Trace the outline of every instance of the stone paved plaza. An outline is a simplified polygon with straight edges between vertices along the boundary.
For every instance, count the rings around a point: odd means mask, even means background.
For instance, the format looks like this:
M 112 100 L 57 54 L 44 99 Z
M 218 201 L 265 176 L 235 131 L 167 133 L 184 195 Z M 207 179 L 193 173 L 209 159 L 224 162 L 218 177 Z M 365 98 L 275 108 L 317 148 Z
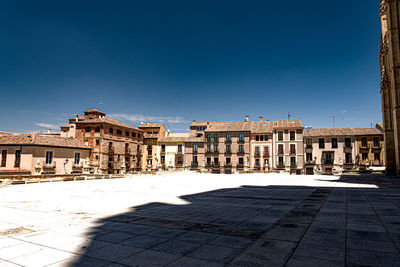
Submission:
M 310 266 L 400 266 L 400 182 L 395 178 L 378 175 L 316 176 L 296 176 L 273 174 L 216 175 L 183 172 L 146 176 L 135 176 L 119 179 L 7 186 L 0 188 L 0 266 L 124 266 Z

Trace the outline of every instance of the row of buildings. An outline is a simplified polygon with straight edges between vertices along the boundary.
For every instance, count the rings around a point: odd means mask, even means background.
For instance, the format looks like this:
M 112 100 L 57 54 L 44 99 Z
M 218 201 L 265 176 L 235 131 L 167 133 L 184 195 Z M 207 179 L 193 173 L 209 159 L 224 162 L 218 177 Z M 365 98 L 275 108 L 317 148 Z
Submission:
M 189 133 L 173 133 L 165 130 L 164 125 L 148 122 L 136 128 L 127 124 L 106 117 L 106 113 L 93 109 L 84 112 L 84 116 L 77 116 L 61 127 L 61 133 L 10 134 L 0 132 L 0 145 L 1 155 L 0 174 L 51 174 L 96 173 L 121 174 L 137 171 L 149 170 L 187 169 L 220 173 L 230 173 L 240 171 L 279 171 L 294 174 L 342 173 L 348 171 L 362 171 L 372 167 L 380 168 L 385 165 L 382 125 L 378 124 L 375 128 L 341 128 L 305 129 L 299 119 L 286 119 L 274 121 L 264 121 L 262 117 L 252 122 L 247 115 L 243 121 L 207 122 L 191 122 Z

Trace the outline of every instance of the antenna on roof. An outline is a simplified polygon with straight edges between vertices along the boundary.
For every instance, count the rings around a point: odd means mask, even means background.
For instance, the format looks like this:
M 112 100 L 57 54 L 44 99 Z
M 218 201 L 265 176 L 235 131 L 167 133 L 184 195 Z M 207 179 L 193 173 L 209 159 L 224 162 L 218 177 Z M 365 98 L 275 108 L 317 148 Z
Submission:
M 335 116 L 330 117 L 332 118 L 332 125 L 334 129 L 335 127 Z
M 288 119 L 290 119 L 291 115 L 289 111 L 288 114 Z
M 370 127 L 372 128 L 373 123 L 370 123 Z

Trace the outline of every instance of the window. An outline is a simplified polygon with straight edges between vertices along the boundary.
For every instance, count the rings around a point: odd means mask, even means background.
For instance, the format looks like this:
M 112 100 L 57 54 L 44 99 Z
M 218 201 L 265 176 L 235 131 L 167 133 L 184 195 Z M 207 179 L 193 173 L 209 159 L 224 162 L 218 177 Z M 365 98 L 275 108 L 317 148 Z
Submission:
M 325 148 L 325 142 L 324 138 L 319 138 L 319 148 Z
M 313 161 L 312 154 L 313 153 L 306 153 L 306 162 L 312 162 Z
M 178 144 L 178 152 L 182 152 L 182 144 Z
M 75 153 L 74 156 L 74 165 L 79 165 L 80 161 L 80 153 Z
M 278 157 L 278 164 L 279 166 L 283 166 L 283 161 L 284 163 L 283 157 Z
M 257 145 L 257 147 L 255 147 L 255 154 L 258 155 L 260 154 L 260 149 Z
M 228 133 L 226 135 L 226 141 L 231 141 L 231 135 L 232 134 Z
M 198 161 L 197 160 L 197 156 L 193 156 L 193 163 L 196 163 L 196 165 Z
M 244 163 L 244 159 L 241 157 L 240 156 L 238 163 L 239 161 L 239 165 L 243 165 Z
M 207 165 L 210 165 L 211 163 L 211 158 L 209 157 L 207 157 Z
M 218 134 L 214 134 L 214 142 L 218 142 Z
M 117 135 L 122 135 L 122 131 L 121 130 L 117 130 L 116 134 L 117 132 Z
M 153 134 L 158 134 L 158 131 L 154 130 L 153 129 Z
M 241 133 L 239 135 L 239 141 L 244 141 L 244 135 L 245 134 Z
M 380 164 L 380 153 L 374 153 L 374 160 L 379 162 Z
M 262 135 L 260 135 L 260 141 L 264 141 L 264 136 Z
M 95 128 L 95 132 L 100 132 L 101 128 L 100 126 L 99 126 Z
M 267 146 L 265 147 L 264 148 L 264 156 L 269 156 L 269 147 Z
M 244 152 L 244 146 L 243 145 L 239 145 L 239 152 Z
M 331 140 L 331 144 L 332 148 L 338 148 L 337 138 L 332 138 Z
M 214 152 L 218 152 L 218 144 L 214 144 Z
M 367 138 L 363 138 L 365 137 L 361 138 L 362 147 L 367 147 Z
M 230 153 L 231 151 L 231 145 L 226 145 L 226 152 Z
M 134 132 L 132 132 L 132 137 L 136 137 L 136 133 Z
M 291 157 L 290 161 L 291 165 L 291 166 L 295 166 L 296 164 L 296 157 Z
M 290 140 L 295 140 L 295 131 L 290 131 Z
M 294 154 L 295 152 L 296 154 L 296 145 L 294 144 L 290 144 L 290 153 Z
M 368 159 L 368 153 L 362 153 L 362 160 L 365 161 Z
M 283 140 L 283 133 L 284 132 L 280 131 L 278 133 L 278 140 L 281 141 Z
M 110 134 L 113 134 L 113 128 L 110 128 L 109 131 Z
M 14 167 L 20 167 L 21 157 L 21 150 L 16 150 L 15 153 L 15 163 Z
M 1 163 L 1 167 L 6 167 L 7 154 L 7 150 L 2 150 L 2 156 Z
M 91 132 L 91 127 L 86 127 L 85 130 L 85 132 Z
M 193 152 L 198 152 L 198 144 L 193 144 Z
M 265 141 L 268 141 L 268 135 L 265 135 L 264 138 Z
M 374 137 L 373 140 L 374 147 L 379 147 L 379 138 L 378 137 Z
M 312 148 L 312 139 L 308 138 L 306 140 L 306 147 L 308 148 Z
M 95 159 L 98 160 L 99 158 L 98 154 L 97 156 L 96 154 Z
M 325 164 L 333 164 L 333 153 L 324 153 L 324 156 Z
M 130 136 L 130 132 L 128 131 L 126 131 L 126 136 L 129 137 Z
M 211 145 L 207 145 L 207 152 L 211 152 Z
M 161 147 L 161 152 L 164 152 L 165 154 L 165 148 L 166 148 L 165 144 L 162 144 Z
M 345 153 L 345 163 L 350 164 L 352 163 L 351 153 Z
M 197 126 L 197 131 L 204 131 L 205 130 L 205 126 L 199 126 L 198 128 Z
M 219 163 L 219 161 L 218 157 L 214 157 L 214 165 L 218 165 Z
M 142 137 L 141 136 L 140 132 L 139 134 L 138 132 L 138 138 Z
M 97 147 L 100 143 L 100 140 L 98 139 L 96 139 L 96 145 Z
M 109 149 L 111 150 L 113 147 L 113 142 L 109 142 Z
M 345 147 L 346 147 L 350 148 L 351 146 L 351 138 L 345 138 Z
M 230 165 L 231 163 L 231 158 L 229 157 L 227 158 L 226 159 L 226 165 Z
M 258 167 L 260 166 L 260 159 L 256 158 L 258 159 L 255 159 L 255 166 Z
M 207 142 L 210 142 L 211 140 L 211 134 L 207 134 Z
M 51 151 L 46 151 L 46 162 L 45 160 L 46 165 L 50 165 L 52 163 L 53 159 L 53 152 Z
M 255 137 L 256 142 L 257 141 L 259 141 L 259 136 L 257 134 Z
M 182 165 L 183 163 L 183 155 L 182 154 L 178 154 L 175 156 L 176 164 Z
M 278 144 L 278 153 L 284 153 L 283 144 Z

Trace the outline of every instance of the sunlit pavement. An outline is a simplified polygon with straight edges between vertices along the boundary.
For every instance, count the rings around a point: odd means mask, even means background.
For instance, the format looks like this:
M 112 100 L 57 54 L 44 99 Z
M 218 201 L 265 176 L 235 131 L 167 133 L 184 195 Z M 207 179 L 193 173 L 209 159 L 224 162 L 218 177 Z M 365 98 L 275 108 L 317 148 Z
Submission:
M 111 265 L 154 266 L 158 265 L 181 266 L 341 266 L 347 265 L 400 266 L 400 183 L 397 178 L 374 175 L 321 176 L 303 176 L 272 174 L 213 175 L 182 172 L 149 176 L 134 176 L 122 179 L 48 183 L 0 187 L 0 266 L 104 266 Z

